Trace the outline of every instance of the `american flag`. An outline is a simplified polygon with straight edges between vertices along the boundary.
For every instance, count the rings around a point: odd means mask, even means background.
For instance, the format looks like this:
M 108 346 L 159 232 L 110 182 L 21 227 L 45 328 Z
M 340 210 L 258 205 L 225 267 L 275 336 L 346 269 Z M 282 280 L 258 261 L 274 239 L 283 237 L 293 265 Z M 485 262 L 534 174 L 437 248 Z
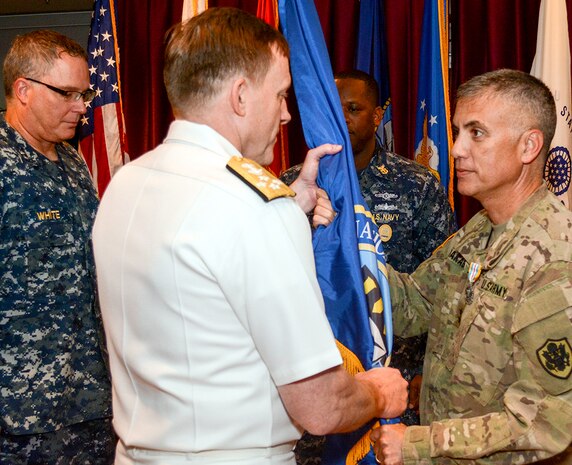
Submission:
M 96 91 L 96 95 L 92 102 L 88 105 L 87 112 L 80 121 L 79 127 L 80 151 L 86 161 L 94 179 L 100 198 L 111 178 L 120 167 L 129 160 L 126 148 L 126 141 L 120 92 L 119 65 L 119 54 L 116 38 L 115 10 L 113 0 L 95 0 L 88 46 L 88 64 L 90 76 L 90 87 Z

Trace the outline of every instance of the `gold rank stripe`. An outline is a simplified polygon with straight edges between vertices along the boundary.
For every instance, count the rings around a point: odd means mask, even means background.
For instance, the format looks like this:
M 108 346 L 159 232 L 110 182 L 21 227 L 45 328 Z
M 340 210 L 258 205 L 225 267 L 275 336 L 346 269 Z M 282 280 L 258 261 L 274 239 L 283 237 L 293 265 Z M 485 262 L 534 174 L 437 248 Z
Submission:
M 293 197 L 296 195 L 294 191 L 271 173 L 260 165 L 252 160 L 236 156 L 230 159 L 226 166 L 228 170 L 234 174 L 243 181 L 267 202 L 282 197 Z

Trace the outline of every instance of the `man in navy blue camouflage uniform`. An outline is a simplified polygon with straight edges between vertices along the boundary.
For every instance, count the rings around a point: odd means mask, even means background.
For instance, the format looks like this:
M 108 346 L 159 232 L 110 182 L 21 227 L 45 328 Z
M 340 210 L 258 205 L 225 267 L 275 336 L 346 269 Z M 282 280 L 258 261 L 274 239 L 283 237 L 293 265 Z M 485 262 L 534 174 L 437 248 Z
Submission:
M 376 81 L 366 73 L 355 70 L 336 74 L 335 79 L 349 132 L 355 164 L 362 194 L 379 228 L 387 261 L 398 271 L 409 273 L 413 271 L 450 235 L 456 231 L 456 222 L 444 190 L 428 169 L 417 163 L 384 149 L 376 138 L 376 131 L 382 119 L 382 110 L 378 103 L 378 89 Z M 396 337 L 391 365 L 400 369 L 404 378 L 410 383 L 410 396 L 409 407 L 402 416 L 402 422 L 408 425 L 419 424 L 418 400 L 426 341 L 426 335 L 404 339 Z M 321 464 L 321 440 L 305 435 L 297 445 L 297 458 L 299 465 Z M 281 178 L 288 184 L 296 180 L 300 167 L 296 166 L 284 172 Z
M 0 465 L 67 465 L 112 464 L 114 456 L 115 439 L 111 423 L 111 399 L 109 375 L 104 359 L 103 336 L 96 294 L 96 281 L 91 242 L 91 230 L 98 203 L 98 198 L 85 163 L 73 147 L 64 142 L 74 136 L 75 129 L 94 93 L 89 87 L 87 55 L 80 45 L 60 34 L 50 31 L 35 31 L 15 39 L 6 57 L 3 68 L 7 110 L 0 120 Z

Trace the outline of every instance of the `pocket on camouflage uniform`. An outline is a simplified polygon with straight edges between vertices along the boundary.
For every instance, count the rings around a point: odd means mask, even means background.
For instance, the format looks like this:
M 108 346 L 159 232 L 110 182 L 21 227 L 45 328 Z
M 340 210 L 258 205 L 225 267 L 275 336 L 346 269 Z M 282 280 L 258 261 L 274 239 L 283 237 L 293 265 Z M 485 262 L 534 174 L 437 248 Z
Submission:
M 72 257 L 78 245 L 74 243 L 73 224 L 61 221 L 46 221 L 32 225 L 28 230 L 26 240 L 28 245 L 26 252 L 26 290 L 29 301 L 35 304 L 30 306 L 30 311 L 35 312 L 43 310 L 43 305 L 51 305 L 55 303 L 57 296 L 66 292 L 75 263 Z
M 494 402 L 501 402 L 506 386 L 514 377 L 514 367 L 509 367 L 513 354 L 511 333 L 513 305 L 496 296 L 481 292 L 477 297 L 477 306 L 479 310 L 475 316 L 463 341 L 452 373 L 454 381 L 482 406 L 489 405 Z

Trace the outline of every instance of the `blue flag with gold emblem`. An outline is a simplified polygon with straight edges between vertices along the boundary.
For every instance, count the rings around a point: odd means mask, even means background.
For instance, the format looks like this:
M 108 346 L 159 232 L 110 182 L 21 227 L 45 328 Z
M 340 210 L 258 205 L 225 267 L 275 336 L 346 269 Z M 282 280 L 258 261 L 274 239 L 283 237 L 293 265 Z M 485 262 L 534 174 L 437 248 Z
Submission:
M 448 36 L 447 29 L 448 21 L 447 0 L 425 0 L 420 53 L 417 107 L 416 112 L 415 145 L 415 160 L 427 167 L 437 176 L 447 192 L 450 204 L 453 208 L 453 164 L 450 153 L 452 145 L 452 135 L 450 117 L 448 70 Z
M 348 371 L 354 374 L 389 362 L 392 346 L 391 306 L 385 258 L 378 230 L 360 192 L 349 136 L 318 17 L 314 4 L 305 0 L 279 0 L 280 25 L 291 47 L 291 72 L 306 141 L 310 148 L 326 143 L 340 144 L 344 147 L 338 155 L 324 157 L 320 162 L 318 184 L 327 191 L 337 215 L 331 226 L 318 228 L 314 235 L 313 241 L 318 280 L 325 300 L 326 312 Z M 373 422 L 353 433 L 328 436 L 322 462 L 326 465 L 340 464 L 376 464 L 368 435 Z
M 377 81 L 379 93 L 379 104 L 383 111 L 382 121 L 377 131 L 377 135 L 382 145 L 387 150 L 393 152 L 394 148 L 392 122 L 392 109 L 389 82 L 389 70 L 387 52 L 387 46 L 385 34 L 385 26 L 383 0 L 361 0 L 359 21 L 358 40 L 356 55 L 356 68 L 369 74 Z

